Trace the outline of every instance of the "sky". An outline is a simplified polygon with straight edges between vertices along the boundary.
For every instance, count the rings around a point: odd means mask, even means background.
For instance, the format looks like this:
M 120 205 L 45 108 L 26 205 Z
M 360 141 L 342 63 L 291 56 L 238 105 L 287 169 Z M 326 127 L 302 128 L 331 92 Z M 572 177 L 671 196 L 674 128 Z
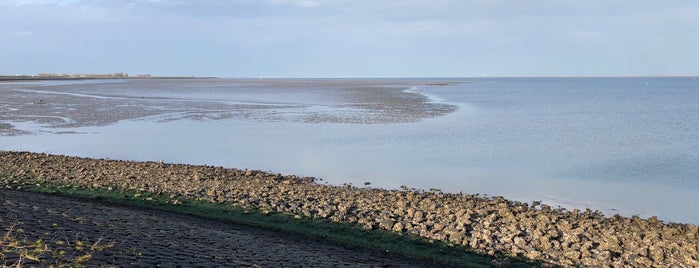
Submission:
M 478 76 L 641 75 L 699 75 L 699 1 L 607 0 L 402 0 L 199 0 L 0 0 L 0 74 L 73 73 L 108 73 L 125 72 L 131 74 L 216 76 L 223 77 L 453 77 Z

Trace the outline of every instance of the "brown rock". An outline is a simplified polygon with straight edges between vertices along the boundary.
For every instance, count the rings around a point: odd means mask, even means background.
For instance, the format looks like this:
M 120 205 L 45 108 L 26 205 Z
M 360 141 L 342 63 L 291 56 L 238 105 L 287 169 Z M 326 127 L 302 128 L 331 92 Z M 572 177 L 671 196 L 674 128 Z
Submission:
M 395 224 L 395 223 L 393 220 L 389 219 L 383 219 L 379 221 L 379 227 L 383 229 L 390 230 L 392 230 Z
M 563 253 L 564 257 L 565 257 L 575 262 L 576 262 L 580 259 L 581 255 L 581 252 L 579 251 L 574 250 L 570 250 Z
M 460 244 L 464 239 L 464 233 L 455 228 L 449 227 L 450 228 L 445 228 L 443 231 L 444 234 L 448 235 L 448 237 L 449 241 L 453 243 Z
M 401 224 L 403 223 L 397 222 L 397 224 L 396 222 L 392 228 L 393 231 L 398 232 L 402 232 L 404 229 L 403 225 Z
M 435 231 L 439 231 L 443 230 L 444 226 L 442 224 L 438 223 L 434 223 L 432 227 L 432 230 Z
M 527 258 L 532 259 L 540 259 L 542 257 L 542 253 L 536 250 L 533 250 L 526 253 Z
M 652 246 L 649 248 L 650 256 L 654 261 L 659 262 L 664 260 L 665 258 L 665 254 L 662 248 L 654 246 Z
M 521 237 L 514 237 L 513 241 L 515 245 L 516 246 L 521 249 L 523 249 L 527 246 L 526 241 L 526 240 Z

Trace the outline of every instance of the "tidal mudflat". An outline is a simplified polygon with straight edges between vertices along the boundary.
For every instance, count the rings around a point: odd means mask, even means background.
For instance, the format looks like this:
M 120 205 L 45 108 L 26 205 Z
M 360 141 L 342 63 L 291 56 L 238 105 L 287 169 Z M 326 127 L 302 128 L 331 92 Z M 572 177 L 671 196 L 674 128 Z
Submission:
M 396 190 L 402 185 L 423 189 L 438 188 L 445 192 L 481 193 L 526 202 L 535 200 L 572 209 L 598 208 L 607 215 L 641 216 L 646 218 L 655 215 L 665 221 L 699 223 L 699 173 L 699 141 L 695 138 L 699 128 L 697 80 L 681 78 L 529 78 L 465 79 L 241 79 L 129 80 L 52 81 L 0 84 L 0 144 L 4 150 L 23 150 L 102 158 L 216 165 L 263 170 L 323 178 L 326 183 L 362 185 L 367 182 L 376 187 Z
M 415 92 L 405 92 L 410 85 L 427 83 L 427 81 L 345 80 L 320 79 L 316 80 L 298 79 L 254 79 L 250 80 L 204 79 L 128 79 L 122 80 L 46 81 L 1 84 L 0 121 L 33 122 L 52 128 L 62 128 L 107 125 L 126 120 L 158 117 L 155 121 L 184 120 L 207 120 L 236 119 L 269 122 L 285 121 L 309 123 L 330 123 L 363 124 L 417 122 L 421 119 L 437 117 L 457 110 L 453 105 L 430 102 L 426 97 Z M 5 122 L 1 128 L 4 134 L 27 133 Z

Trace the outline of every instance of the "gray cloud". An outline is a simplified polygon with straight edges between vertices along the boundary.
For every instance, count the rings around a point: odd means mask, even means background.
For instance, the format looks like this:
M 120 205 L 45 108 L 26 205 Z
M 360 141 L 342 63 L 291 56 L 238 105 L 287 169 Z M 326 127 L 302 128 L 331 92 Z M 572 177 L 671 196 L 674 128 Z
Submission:
M 693 2 L 633 1 L 455 1 L 451 0 L 419 1 L 280 0 L 250 1 L 241 0 L 225 1 L 143 0 L 139 1 L 93 0 L 56 1 L 42 0 L 18 0 L 0 3 L 0 40 L 2 44 L 0 73 L 70 72 L 111 72 L 124 71 L 132 73 L 217 75 L 236 74 L 294 76 L 436 76 L 477 75 L 483 72 L 493 75 L 624 74 L 696 74 L 699 54 L 690 52 L 699 45 L 695 29 L 699 29 L 699 5 Z

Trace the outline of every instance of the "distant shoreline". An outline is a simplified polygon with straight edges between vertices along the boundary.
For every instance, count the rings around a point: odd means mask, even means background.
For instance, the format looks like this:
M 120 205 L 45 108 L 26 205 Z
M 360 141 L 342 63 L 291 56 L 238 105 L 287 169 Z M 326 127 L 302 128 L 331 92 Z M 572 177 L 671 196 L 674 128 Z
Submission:
M 93 80 L 116 79 L 217 79 L 217 77 L 207 77 L 185 76 L 131 76 L 121 77 L 115 76 L 113 77 L 97 75 L 93 76 L 88 75 L 84 76 L 40 76 L 22 75 L 17 76 L 0 76 L 0 81 L 42 81 L 65 80 Z
M 73 74 L 61 74 L 57 75 L 0 75 L 0 82 L 11 81 L 35 81 L 58 80 L 81 80 L 114 79 L 252 79 L 256 80 L 261 79 L 272 79 L 270 80 L 285 79 L 295 80 L 302 79 L 398 79 L 491 79 L 514 78 L 687 78 L 696 80 L 699 75 L 518 75 L 486 76 L 469 76 L 453 77 L 449 76 L 439 77 L 423 77 L 419 76 L 413 77 L 318 77 L 311 76 L 305 77 L 282 76 L 238 77 L 195 76 L 155 76 L 147 75 L 121 76 L 109 74 L 89 74 L 85 75 Z

